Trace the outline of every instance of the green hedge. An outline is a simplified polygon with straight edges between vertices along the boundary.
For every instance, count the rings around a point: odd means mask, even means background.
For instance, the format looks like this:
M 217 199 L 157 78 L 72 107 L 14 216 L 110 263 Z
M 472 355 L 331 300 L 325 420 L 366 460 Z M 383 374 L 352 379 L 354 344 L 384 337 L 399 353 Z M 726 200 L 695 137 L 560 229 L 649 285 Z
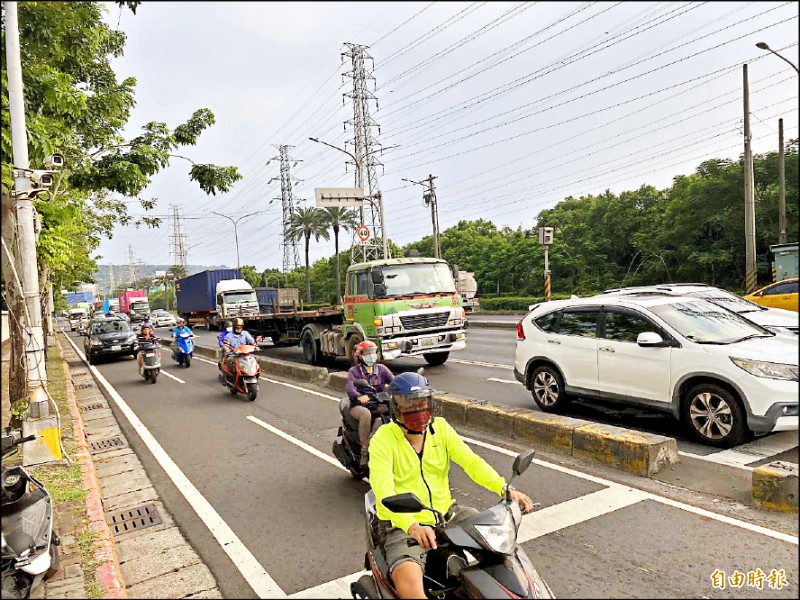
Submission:
M 524 312 L 528 310 L 529 305 L 545 301 L 542 296 L 524 296 L 522 297 L 500 297 L 490 298 L 480 297 L 480 310 L 486 311 L 499 310 L 516 310 Z M 553 294 L 552 299 L 556 300 L 561 299 L 569 298 L 570 294 Z

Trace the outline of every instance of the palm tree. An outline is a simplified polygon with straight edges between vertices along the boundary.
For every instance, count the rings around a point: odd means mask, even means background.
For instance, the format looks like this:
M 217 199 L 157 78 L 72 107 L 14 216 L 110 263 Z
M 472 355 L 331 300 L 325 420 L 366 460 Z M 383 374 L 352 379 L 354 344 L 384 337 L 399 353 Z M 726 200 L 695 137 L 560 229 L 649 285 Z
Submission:
M 360 224 L 355 211 L 341 207 L 329 207 L 324 209 L 326 214 L 326 218 L 328 222 L 328 226 L 332 228 L 335 242 L 336 272 L 337 303 L 341 305 L 342 301 L 340 273 L 339 238 L 340 230 L 355 230 Z
M 306 291 L 306 301 L 311 303 L 309 255 L 310 238 L 313 236 L 317 242 L 321 239 L 329 240 L 328 223 L 326 214 L 323 210 L 316 208 L 305 208 L 299 207 L 294 210 L 291 216 L 289 224 L 289 238 L 293 241 L 298 241 L 302 238 L 305 242 L 305 269 Z

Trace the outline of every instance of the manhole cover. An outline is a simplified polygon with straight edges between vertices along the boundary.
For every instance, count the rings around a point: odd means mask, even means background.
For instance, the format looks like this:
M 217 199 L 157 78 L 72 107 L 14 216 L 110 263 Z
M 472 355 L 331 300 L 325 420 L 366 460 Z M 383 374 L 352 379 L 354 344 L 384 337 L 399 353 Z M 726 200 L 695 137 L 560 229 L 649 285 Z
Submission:
M 107 519 L 114 535 L 135 531 L 154 526 L 162 523 L 161 518 L 154 504 L 148 504 L 131 509 L 127 509 L 120 511 L 116 511 L 107 515 Z
M 97 452 L 127 446 L 126 442 L 118 436 L 113 437 L 90 443 L 91 452 Z
M 92 403 L 94 404 L 85 405 L 80 407 L 80 411 L 83 412 L 93 410 L 101 409 L 105 407 L 106 406 L 102 403 Z

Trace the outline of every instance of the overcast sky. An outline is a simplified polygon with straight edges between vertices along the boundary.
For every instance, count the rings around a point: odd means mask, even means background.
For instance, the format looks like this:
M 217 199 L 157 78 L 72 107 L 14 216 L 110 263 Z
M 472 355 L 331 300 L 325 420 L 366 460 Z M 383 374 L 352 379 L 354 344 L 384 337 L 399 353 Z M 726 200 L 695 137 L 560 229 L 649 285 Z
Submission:
M 148 121 L 161 120 L 174 127 L 202 106 L 212 109 L 217 123 L 200 137 L 198 145 L 179 152 L 197 162 L 238 166 L 243 177 L 227 195 L 207 196 L 188 177 L 189 163 L 176 159 L 141 195 L 159 200 L 155 214 L 168 217 L 171 203 L 182 207 L 190 264 L 237 264 L 232 223 L 206 211 L 215 210 L 234 217 L 260 210 L 265 212 L 239 222 L 241 261 L 261 269 L 281 266 L 279 181 L 268 181 L 278 176 L 277 145 L 292 144 L 293 178 L 304 180 L 294 188 L 294 197 L 314 205 L 314 187 L 353 187 L 353 167 L 345 167 L 346 155 L 307 139 L 313 135 L 340 147 L 351 137 L 352 103 L 341 95 L 352 90 L 349 59 L 341 60 L 345 41 L 370 46 L 379 108 L 370 105 L 371 115 L 381 127 L 374 134 L 383 146 L 400 146 L 383 152 L 379 174 L 390 238 L 401 246 L 430 233 L 430 215 L 422 201 L 422 188 L 402 181 L 435 175 L 442 231 L 462 219 L 487 218 L 500 225 L 532 227 L 539 211 L 567 197 L 635 189 L 644 184 L 667 188 L 675 175 L 691 173 L 701 161 L 714 157 L 736 159 L 743 150 L 742 64 L 748 63 L 754 153 L 777 150 L 777 119 L 783 117 L 786 139 L 798 137 L 798 75 L 785 61 L 754 46 L 761 41 L 798 64 L 798 2 L 749 2 L 391 2 L 143 2 L 135 15 L 110 3 L 106 21 L 127 33 L 126 55 L 114 62 L 118 77 L 136 76 L 136 105 L 126 134 L 133 136 Z M 101 263 L 126 264 L 130 244 L 137 259 L 150 264 L 171 263 L 170 223 L 167 217 L 159 230 L 122 228 L 100 247 Z M 311 260 L 333 254 L 333 242 L 312 243 Z

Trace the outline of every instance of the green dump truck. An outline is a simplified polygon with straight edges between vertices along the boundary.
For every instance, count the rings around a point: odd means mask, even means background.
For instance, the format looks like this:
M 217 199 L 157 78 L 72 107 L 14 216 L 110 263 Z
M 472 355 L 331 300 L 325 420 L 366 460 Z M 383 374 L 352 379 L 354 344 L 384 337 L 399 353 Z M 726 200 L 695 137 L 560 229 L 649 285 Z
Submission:
M 451 270 L 446 261 L 432 258 L 410 257 L 367 262 L 351 265 L 347 271 L 343 306 L 244 317 L 246 329 L 255 335 L 270 337 L 276 346 L 299 344 L 308 363 L 316 365 L 325 364 L 329 359 L 341 356 L 353 360 L 353 348 L 361 341 L 368 339 L 376 343 L 384 360 L 390 360 L 403 356 L 421 356 L 431 365 L 443 364 L 452 352 L 466 348 L 464 313 Z

